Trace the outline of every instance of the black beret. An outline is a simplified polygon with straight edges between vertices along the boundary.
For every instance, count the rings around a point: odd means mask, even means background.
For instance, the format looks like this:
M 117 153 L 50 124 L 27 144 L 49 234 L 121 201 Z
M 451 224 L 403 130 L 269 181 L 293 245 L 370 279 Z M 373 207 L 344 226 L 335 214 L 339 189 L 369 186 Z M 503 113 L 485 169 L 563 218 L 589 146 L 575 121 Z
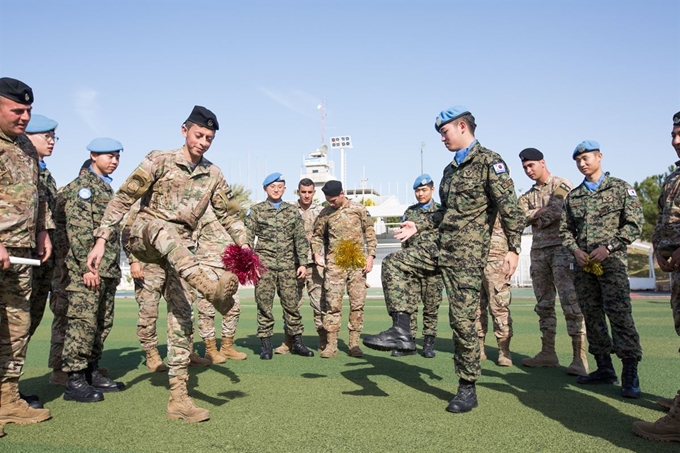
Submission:
M 342 182 L 335 180 L 327 181 L 322 188 L 323 193 L 327 196 L 331 196 L 331 197 L 340 195 L 342 191 Z
M 0 78 L 0 96 L 4 97 L 21 104 L 26 105 L 31 105 L 34 100 L 32 89 L 24 83 L 18 80 L 8 77 Z
M 526 148 L 520 152 L 519 156 L 522 162 L 529 161 L 539 161 L 544 159 L 543 153 L 537 149 L 533 148 Z
M 206 108 L 201 106 L 196 105 L 189 116 L 186 120 L 215 131 L 219 130 L 219 124 L 216 116 L 213 112 Z
M 680 112 L 677 112 L 673 117 L 673 126 L 676 127 L 680 126 Z

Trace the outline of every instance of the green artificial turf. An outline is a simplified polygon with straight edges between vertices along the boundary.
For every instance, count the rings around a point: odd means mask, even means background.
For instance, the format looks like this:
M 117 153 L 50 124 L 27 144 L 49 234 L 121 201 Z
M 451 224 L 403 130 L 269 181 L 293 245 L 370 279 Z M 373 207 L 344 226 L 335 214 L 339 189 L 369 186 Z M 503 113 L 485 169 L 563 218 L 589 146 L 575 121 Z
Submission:
M 678 444 L 649 442 L 632 434 L 630 425 L 638 419 L 653 421 L 665 414 L 653 402 L 659 397 L 672 397 L 678 389 L 678 345 L 667 297 L 634 299 L 634 316 L 641 335 L 645 356 L 639 367 L 643 397 L 637 401 L 620 398 L 618 386 L 579 387 L 565 372 L 571 358 L 571 345 L 558 307 L 558 352 L 562 366 L 554 369 L 529 369 L 520 366 L 521 359 L 535 354 L 541 346 L 531 290 L 516 290 L 512 306 L 515 334 L 511 345 L 515 367 L 503 368 L 494 365 L 497 354 L 492 334 L 487 337 L 487 360 L 483 364 L 483 375 L 477 385 L 480 407 L 467 414 L 448 414 L 444 409 L 457 389 L 447 303 L 441 307 L 436 359 L 424 359 L 421 355 L 398 358 L 364 348 L 365 358 L 347 357 L 347 330 L 341 331 L 340 354 L 331 359 L 276 355 L 272 361 L 260 361 L 252 290 L 242 290 L 242 313 L 236 340 L 237 348 L 249 354 L 248 360 L 190 370 L 190 394 L 199 406 L 210 409 L 211 420 L 196 424 L 167 420 L 164 413 L 169 394 L 166 374 L 147 372 L 136 336 L 136 304 L 133 298 L 117 299 L 116 318 L 101 364 L 109 368 L 111 377 L 124 382 L 129 389 L 119 394 L 106 394 L 103 402 L 86 405 L 62 400 L 62 388 L 49 386 L 47 362 L 51 316 L 49 310 L 30 344 L 21 390 L 39 394 L 54 418 L 36 425 L 5 425 L 6 436 L 0 440 L 0 452 L 464 452 L 509 451 L 527 452 L 680 451 Z M 366 309 L 364 333 L 376 333 L 390 325 L 380 293 L 371 289 Z M 311 319 L 311 308 L 304 306 L 305 344 L 316 349 L 317 343 Z M 276 307 L 275 346 L 282 340 L 281 306 Z M 161 354 L 165 357 L 165 308 L 159 328 Z M 204 344 L 197 338 L 196 347 L 203 354 Z M 616 370 L 620 373 L 620 361 L 615 360 Z

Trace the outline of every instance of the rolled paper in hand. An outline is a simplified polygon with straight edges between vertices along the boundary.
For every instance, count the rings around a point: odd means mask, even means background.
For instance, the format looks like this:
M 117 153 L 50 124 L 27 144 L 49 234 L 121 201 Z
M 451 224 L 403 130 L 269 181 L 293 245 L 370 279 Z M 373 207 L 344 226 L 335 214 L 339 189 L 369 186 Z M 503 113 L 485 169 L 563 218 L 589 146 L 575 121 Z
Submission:
M 19 257 L 10 256 L 10 263 L 13 264 L 25 265 L 36 266 L 40 266 L 41 264 L 40 260 L 36 259 L 23 258 Z

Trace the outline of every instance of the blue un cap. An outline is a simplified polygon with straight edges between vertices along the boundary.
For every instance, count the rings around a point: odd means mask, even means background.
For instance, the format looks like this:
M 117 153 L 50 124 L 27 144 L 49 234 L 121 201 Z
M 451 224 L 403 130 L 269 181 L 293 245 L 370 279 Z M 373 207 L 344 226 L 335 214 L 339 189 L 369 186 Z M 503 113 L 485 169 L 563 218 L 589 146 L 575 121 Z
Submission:
M 588 152 L 596 151 L 600 151 L 600 146 L 598 142 L 593 140 L 585 140 L 577 145 L 573 152 L 572 158 L 575 160 L 577 155 Z
M 414 190 L 422 186 L 426 186 L 432 183 L 432 178 L 427 174 L 423 174 L 419 176 L 418 176 L 415 181 L 413 185 Z
M 281 173 L 276 172 L 269 175 L 264 179 L 263 183 L 263 187 L 267 187 L 269 185 L 275 182 L 284 182 L 285 184 L 285 179 Z
M 42 133 L 54 131 L 57 128 L 58 124 L 57 122 L 51 119 L 39 114 L 33 114 L 25 130 L 25 133 L 30 134 Z
M 96 138 L 89 143 L 86 148 L 93 153 L 107 153 L 118 152 L 123 151 L 123 145 L 118 141 L 114 139 L 108 138 Z
M 470 114 L 469 110 L 465 107 L 460 105 L 457 105 L 441 112 L 437 117 L 435 121 L 435 128 L 437 132 L 440 132 L 441 127 L 467 114 Z

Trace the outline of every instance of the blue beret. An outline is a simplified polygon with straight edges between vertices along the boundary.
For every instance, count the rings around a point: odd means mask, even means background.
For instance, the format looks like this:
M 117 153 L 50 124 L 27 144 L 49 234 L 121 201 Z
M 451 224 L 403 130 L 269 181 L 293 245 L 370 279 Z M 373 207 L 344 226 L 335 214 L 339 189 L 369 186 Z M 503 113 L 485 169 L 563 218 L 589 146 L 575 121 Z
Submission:
M 266 187 L 271 184 L 275 182 L 285 182 L 285 179 L 281 173 L 276 172 L 269 175 L 264 179 L 263 183 L 263 187 Z
M 4 97 L 20 104 L 25 105 L 31 105 L 34 100 L 32 89 L 27 85 L 19 80 L 8 77 L 2 77 L 0 80 L 0 96 Z
M 123 151 L 123 145 L 119 141 L 109 138 L 96 138 L 89 143 L 86 148 L 93 153 L 109 153 Z
M 469 110 L 466 107 L 458 105 L 450 108 L 441 112 L 437 117 L 435 121 L 435 128 L 438 133 L 442 126 L 451 122 L 467 114 L 470 114 Z
M 418 176 L 415 181 L 413 185 L 413 189 L 415 190 L 419 187 L 428 185 L 432 182 L 432 178 L 427 174 L 423 174 L 419 176 Z
M 58 124 L 57 122 L 53 120 L 42 115 L 37 114 L 33 114 L 25 130 L 25 133 L 30 134 L 42 133 L 47 132 L 53 131 L 57 128 Z
M 575 160 L 576 156 L 585 152 L 600 151 L 600 147 L 599 143 L 593 140 L 585 140 L 577 145 L 573 152 L 572 158 Z

